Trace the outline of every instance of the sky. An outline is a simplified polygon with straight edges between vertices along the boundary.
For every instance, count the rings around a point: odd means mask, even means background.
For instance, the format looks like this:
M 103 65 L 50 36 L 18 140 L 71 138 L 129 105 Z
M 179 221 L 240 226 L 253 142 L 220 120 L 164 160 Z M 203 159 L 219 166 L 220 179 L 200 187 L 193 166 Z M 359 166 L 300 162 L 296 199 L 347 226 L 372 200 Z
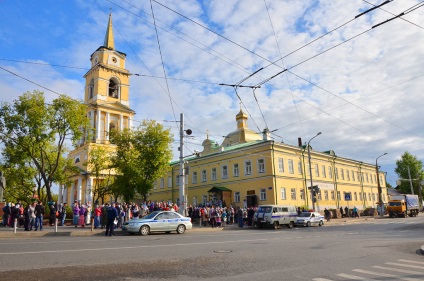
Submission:
M 82 101 L 84 92 L 84 75 L 90 68 L 90 55 L 103 44 L 110 10 L 112 14 L 116 49 L 127 54 L 126 68 L 133 74 L 130 79 L 130 107 L 135 110 L 134 126 L 144 119 L 154 119 L 172 130 L 175 140 L 173 144 L 174 159 L 178 159 L 179 134 L 178 121 L 181 112 L 185 117 L 184 127 L 193 131 L 192 135 L 185 139 L 185 156 L 202 149 L 201 145 L 207 134 L 220 144 L 228 133 L 236 129 L 235 115 L 242 109 L 249 115 L 248 124 L 250 129 L 260 132 L 267 127 L 276 141 L 296 146 L 299 137 L 306 142 L 319 132 L 323 133 L 310 143 L 315 151 L 333 150 L 338 156 L 374 164 L 377 157 L 385 153 L 378 161 L 382 171 L 387 172 L 387 181 L 392 185 L 396 185 L 395 163 L 406 150 L 423 162 L 424 156 L 423 92 L 424 72 L 424 9 L 417 0 L 396 0 L 356 18 L 384 0 L 354 0 L 348 1 L 318 0 L 178 0 L 91 0 L 26 0 L 20 1 L 0 0 L 0 102 L 11 102 L 26 91 L 44 90 L 48 101 L 58 97 L 57 93 L 63 93 Z M 219 84 L 234 85 L 246 78 L 240 85 L 262 87 L 254 89 L 247 87 L 235 88 Z M 384 23 L 403 12 L 403 16 Z

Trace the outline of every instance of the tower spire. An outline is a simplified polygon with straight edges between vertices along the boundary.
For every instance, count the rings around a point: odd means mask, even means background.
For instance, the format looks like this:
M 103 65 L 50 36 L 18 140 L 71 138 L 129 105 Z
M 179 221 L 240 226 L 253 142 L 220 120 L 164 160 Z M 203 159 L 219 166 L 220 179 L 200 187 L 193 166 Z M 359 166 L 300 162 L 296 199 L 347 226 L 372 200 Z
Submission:
M 112 19 L 112 15 L 110 11 L 108 24 L 105 36 L 104 45 L 106 47 L 110 49 L 114 49 L 114 39 L 113 32 Z

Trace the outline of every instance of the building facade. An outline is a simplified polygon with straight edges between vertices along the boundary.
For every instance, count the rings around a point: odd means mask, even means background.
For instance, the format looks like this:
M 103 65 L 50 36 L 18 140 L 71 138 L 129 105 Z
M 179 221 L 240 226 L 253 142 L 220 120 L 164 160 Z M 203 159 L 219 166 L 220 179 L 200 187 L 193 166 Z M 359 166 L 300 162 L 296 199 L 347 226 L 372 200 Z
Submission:
M 125 68 L 126 54 L 115 50 L 112 21 L 112 16 L 110 13 L 104 43 L 90 56 L 91 68 L 84 76 L 86 82 L 85 84 L 84 103 L 88 105 L 87 115 L 91 122 L 92 132 L 90 139 L 81 139 L 78 147 L 69 153 L 68 157 L 72 159 L 76 166 L 77 166 L 81 172 L 71 177 L 72 182 L 71 186 L 62 186 L 59 190 L 59 197 L 65 202 L 73 202 L 75 199 L 82 203 L 93 201 L 93 189 L 96 185 L 96 180 L 89 168 L 86 164 L 89 158 L 90 152 L 98 147 L 102 147 L 109 153 L 115 152 L 115 146 L 109 143 L 109 132 L 112 130 L 121 130 L 127 128 L 132 128 L 132 119 L 135 113 L 129 106 L 129 71 Z M 105 176 L 110 171 L 104 171 Z
M 307 147 L 301 143 L 297 146 L 271 141 L 268 131 L 264 131 L 261 135 L 247 128 L 247 115 L 241 110 L 236 117 L 237 129 L 227 135 L 221 145 L 208 138 L 203 142 L 203 151 L 196 156 L 185 159 L 186 175 L 185 191 L 187 204 L 196 206 L 210 203 L 246 207 L 264 204 L 273 204 L 288 205 L 311 208 L 310 178 Z M 348 206 L 352 208 L 364 209 L 368 207 L 376 207 L 379 201 L 378 196 L 377 174 L 375 165 L 365 163 L 356 160 L 339 157 L 332 151 L 320 152 L 310 149 L 313 185 L 319 187 L 316 204 L 316 209 L 321 212 L 325 208 L 333 209 Z M 179 162 L 173 162 L 171 171 L 165 176 L 157 180 L 149 198 L 155 201 L 167 201 L 178 202 L 180 186 Z M 379 172 L 379 176 L 383 202 L 388 201 L 385 177 L 383 172 Z

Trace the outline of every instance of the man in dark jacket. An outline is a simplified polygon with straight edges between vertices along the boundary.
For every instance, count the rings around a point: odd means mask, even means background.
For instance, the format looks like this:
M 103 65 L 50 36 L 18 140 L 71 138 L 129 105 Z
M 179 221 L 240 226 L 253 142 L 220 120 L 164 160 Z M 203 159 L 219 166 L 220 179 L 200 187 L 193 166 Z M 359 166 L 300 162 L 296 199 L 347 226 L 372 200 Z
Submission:
M 43 219 L 45 211 L 44 206 L 43 206 L 41 201 L 38 201 L 38 203 L 35 208 L 36 221 L 35 224 L 35 231 L 37 231 L 39 226 L 41 232 L 43 229 Z
M 107 220 L 106 231 L 105 236 L 109 236 L 109 237 L 114 235 L 114 224 L 115 218 L 116 220 L 118 216 L 118 212 L 117 212 L 115 203 L 113 203 L 112 206 L 108 207 L 107 210 Z

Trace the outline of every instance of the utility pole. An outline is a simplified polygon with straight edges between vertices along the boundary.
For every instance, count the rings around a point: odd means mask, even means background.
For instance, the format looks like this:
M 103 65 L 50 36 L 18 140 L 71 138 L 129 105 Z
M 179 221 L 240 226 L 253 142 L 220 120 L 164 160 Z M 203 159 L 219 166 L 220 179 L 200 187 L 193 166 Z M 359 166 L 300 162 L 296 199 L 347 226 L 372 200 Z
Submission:
M 314 137 L 309 140 L 307 144 L 308 152 L 309 169 L 310 177 L 310 188 L 312 203 L 312 210 L 315 211 L 316 192 L 316 191 L 318 192 L 319 191 L 315 189 L 313 185 L 312 172 L 311 162 L 310 147 L 310 143 L 313 139 L 321 134 L 321 132 L 318 132 Z
M 383 210 L 382 193 L 382 189 L 380 184 L 379 175 L 378 159 L 383 156 L 388 154 L 386 153 L 383 154 L 376 158 L 376 167 L 377 181 L 378 191 L 379 199 L 380 213 L 380 217 L 383 217 Z
M 411 194 L 414 195 L 414 191 L 412 181 L 410 170 L 409 166 L 407 166 L 409 181 L 410 182 Z
M 184 117 L 183 113 L 180 113 L 180 145 L 179 149 L 180 153 L 180 174 L 179 178 L 180 182 L 179 189 L 179 213 L 185 216 L 187 205 L 185 191 L 185 178 L 184 157 Z

